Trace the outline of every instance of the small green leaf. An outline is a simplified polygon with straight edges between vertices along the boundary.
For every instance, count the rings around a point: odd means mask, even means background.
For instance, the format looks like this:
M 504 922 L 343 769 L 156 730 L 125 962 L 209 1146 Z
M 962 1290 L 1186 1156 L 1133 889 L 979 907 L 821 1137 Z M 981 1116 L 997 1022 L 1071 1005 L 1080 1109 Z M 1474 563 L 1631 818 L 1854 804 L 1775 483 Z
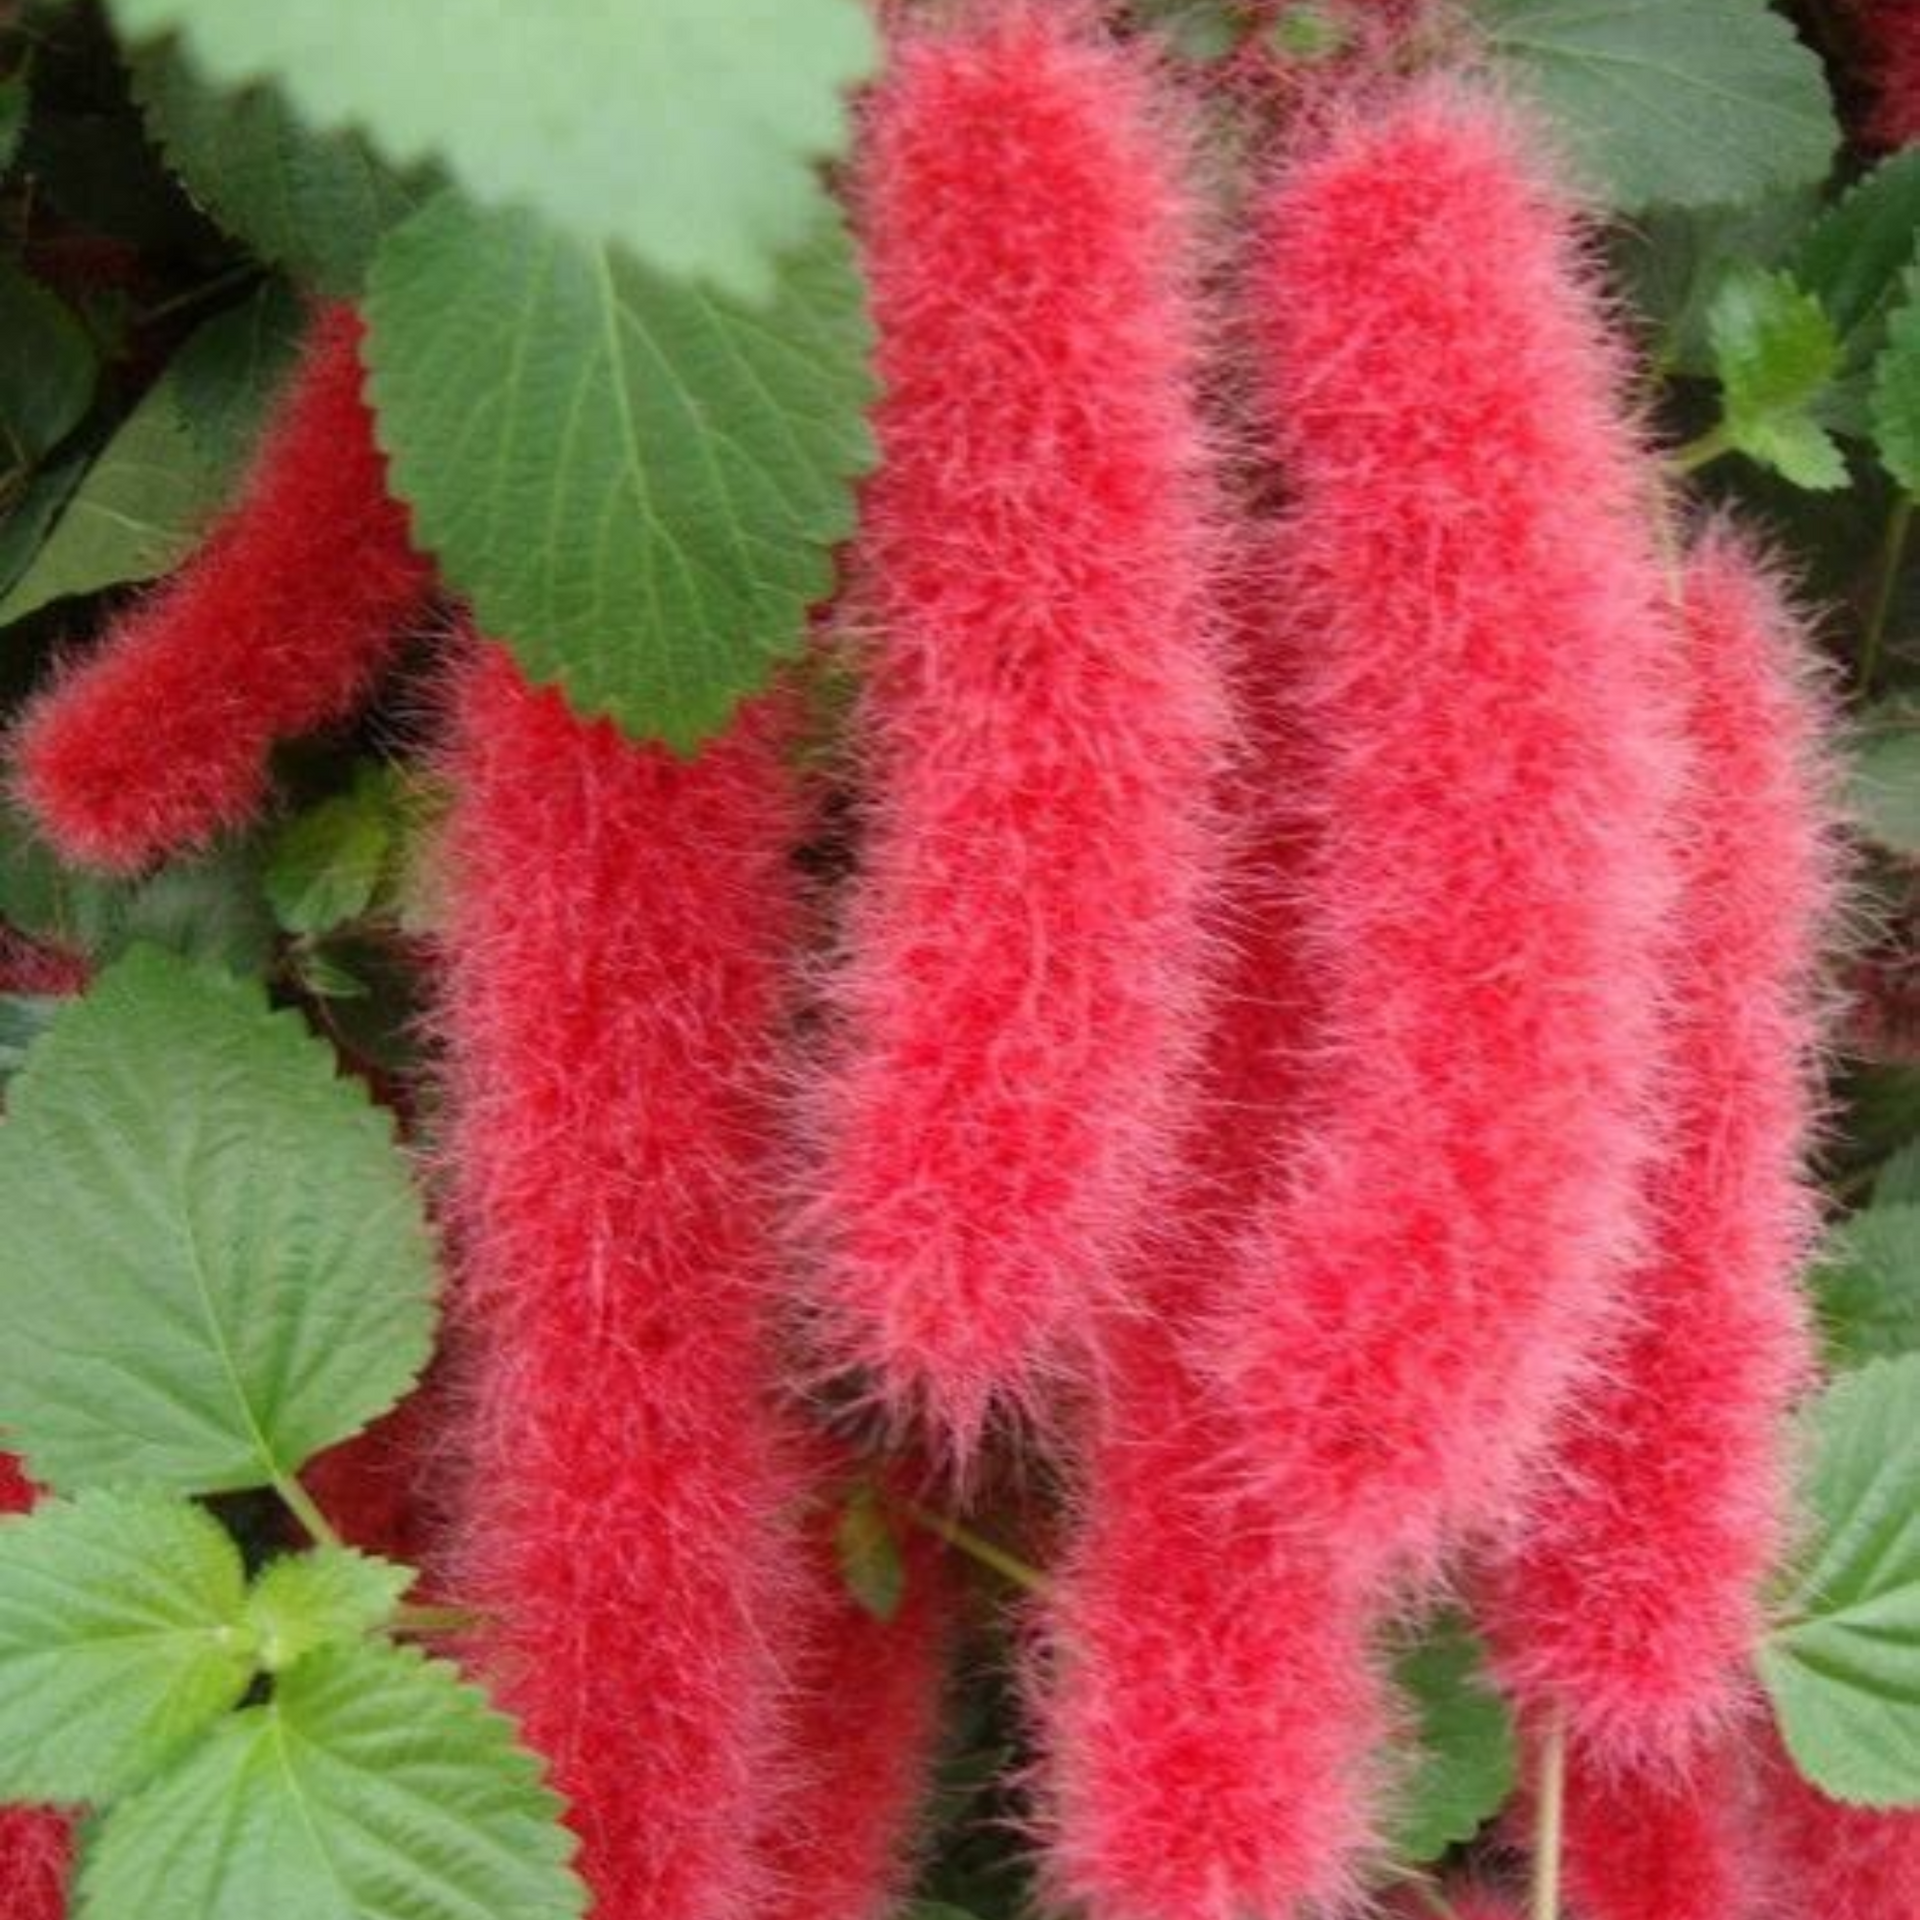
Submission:
M 165 1765 L 243 1697 L 255 1671 L 244 1623 L 245 1579 L 239 1552 L 215 1519 L 191 1504 L 159 1495 L 92 1490 L 71 1501 L 49 1499 L 30 1515 L 0 1520 L 0 1800 L 101 1801 L 128 1790 Z
M 372 904 L 394 846 L 396 827 L 393 784 L 371 769 L 363 771 L 348 793 L 336 795 L 293 817 L 275 835 L 268 853 L 265 888 L 281 927 L 295 934 L 321 934 L 363 916 Z
M 1876 844 L 1910 859 L 1920 859 L 1920 716 L 1904 706 L 1888 704 L 1869 712 L 1852 755 L 1849 795 L 1854 815 L 1865 834 Z
M 736 702 L 803 646 L 807 609 L 832 591 L 832 547 L 853 529 L 852 479 L 872 458 L 865 420 L 867 330 L 845 233 L 836 227 L 784 263 L 771 307 L 753 311 L 568 242 L 526 215 L 481 215 L 448 194 L 391 236 L 374 268 L 368 297 L 370 383 L 397 490 L 413 505 L 415 530 L 473 604 L 481 628 L 509 645 L 534 680 L 559 683 L 575 707 L 686 750 L 724 723 Z
M 906 1595 L 907 1569 L 900 1545 L 881 1498 L 869 1484 L 858 1487 L 843 1507 L 835 1532 L 835 1550 L 842 1578 L 849 1593 L 864 1610 L 883 1623 L 896 1619 Z
M 1843 1220 L 1828 1236 L 1813 1277 L 1830 1358 L 1836 1366 L 1856 1366 L 1870 1359 L 1920 1351 L 1920 1205 L 1885 1203 L 1876 1188 L 1875 1205 Z
M 1443 1613 L 1397 1661 L 1396 1676 L 1416 1715 L 1417 1767 L 1401 1798 L 1392 1838 L 1397 1857 L 1414 1865 L 1438 1859 L 1450 1846 L 1470 1840 L 1509 1797 L 1517 1780 L 1517 1747 L 1510 1715 L 1486 1674 L 1484 1648 L 1461 1616 Z
M 0 1359 L 0 1424 L 39 1482 L 62 1488 L 130 1479 L 189 1493 L 231 1490 L 285 1481 L 309 1455 L 358 1431 L 409 1391 L 432 1347 L 434 1269 L 421 1201 L 393 1144 L 392 1123 L 293 1013 L 270 1011 L 260 987 L 212 974 L 149 948 L 135 948 L 60 1016 L 9 1090 L 9 1118 L 0 1131 L 0 1320 L 10 1332 Z
M 61 441 L 80 422 L 92 402 L 97 370 L 94 350 L 82 325 L 57 297 L 26 275 L 16 263 L 0 254 L 0 468 L 31 466 Z
M 280 1675 L 271 1700 L 230 1716 L 184 1763 L 102 1817 L 85 1852 L 78 1882 L 82 1920 L 527 1920 L 573 1920 L 586 1911 L 587 1892 L 569 1867 L 573 1845 L 536 1759 L 517 1745 L 514 1727 L 448 1667 L 405 1648 L 365 1642 L 321 1648 Z
M 1891 156 L 1832 203 L 1799 246 L 1792 263 L 1794 278 L 1820 301 L 1841 337 L 1844 361 L 1852 366 L 1870 358 L 1884 339 L 1886 319 L 1898 297 L 1901 283 L 1920 246 L 1920 147 L 1909 147 Z
M 256 86 L 237 93 L 206 84 L 172 47 L 162 45 L 138 51 L 132 62 L 134 89 L 155 138 L 194 197 L 259 256 L 328 294 L 347 295 L 358 290 L 379 237 L 418 204 L 420 190 L 388 172 L 354 134 L 317 135 L 308 131 L 271 86 Z
M 244 300 L 202 326 L 175 357 L 168 371 L 181 414 L 201 453 L 224 473 L 234 471 L 252 456 L 268 411 L 289 375 L 306 325 L 301 304 L 282 281 L 268 279 Z
M 1617 209 L 1745 204 L 1777 189 L 1824 179 L 1840 136 L 1820 62 L 1764 0 L 1482 0 L 1476 2 L 1492 50 L 1513 84 L 1543 107 L 1580 168 Z
M 1902 302 L 1888 319 L 1885 345 L 1873 365 L 1870 393 L 1870 416 L 1873 436 L 1882 464 L 1907 496 L 1920 499 L 1920 265 L 1915 265 L 1904 278 Z
M 1884 1807 L 1920 1804 L 1920 1354 L 1880 1361 L 1843 1377 L 1824 1393 L 1811 1412 L 1808 1500 L 1820 1532 L 1780 1623 L 1761 1645 L 1758 1664 L 1792 1757 L 1802 1773 L 1827 1795 L 1844 1802 Z
M 819 215 L 814 165 L 842 149 L 849 124 L 842 92 L 868 77 L 877 56 L 877 32 L 860 0 L 781 0 L 779 7 L 716 5 L 710 0 L 553 0 L 516 10 L 506 31 L 497 0 L 411 0 L 404 6 L 342 8 L 330 0 L 112 0 L 110 11 L 133 38 L 178 32 L 198 67 L 223 86 L 273 79 L 305 121 L 319 130 L 358 129 L 396 167 L 441 161 L 479 204 L 532 210 L 587 248 L 618 243 L 662 275 L 695 277 L 757 299 L 772 292 L 774 257 L 802 240 Z
M 321 1547 L 305 1554 L 273 1560 L 260 1574 L 246 1600 L 246 1618 L 257 1647 L 259 1664 L 267 1672 L 280 1672 L 321 1646 L 359 1640 L 388 1622 L 414 1578 L 411 1569 L 346 1548 Z
M 1811 412 L 1839 364 L 1839 342 L 1819 303 L 1784 274 L 1750 270 L 1729 275 L 1721 284 L 1708 311 L 1708 328 L 1715 368 L 1723 387 L 1724 431 L 1732 446 L 1810 490 L 1845 486 L 1846 464 Z

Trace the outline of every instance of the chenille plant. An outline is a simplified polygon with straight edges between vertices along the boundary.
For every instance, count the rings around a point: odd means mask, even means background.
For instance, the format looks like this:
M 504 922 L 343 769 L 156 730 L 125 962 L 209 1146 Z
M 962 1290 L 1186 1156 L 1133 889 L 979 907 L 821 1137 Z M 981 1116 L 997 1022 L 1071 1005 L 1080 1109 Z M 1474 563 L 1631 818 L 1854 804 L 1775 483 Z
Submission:
M 1423 1920 L 1914 1920 L 1920 1870 L 1920 6 L 1893 0 L 0 0 L 0 1920 Z

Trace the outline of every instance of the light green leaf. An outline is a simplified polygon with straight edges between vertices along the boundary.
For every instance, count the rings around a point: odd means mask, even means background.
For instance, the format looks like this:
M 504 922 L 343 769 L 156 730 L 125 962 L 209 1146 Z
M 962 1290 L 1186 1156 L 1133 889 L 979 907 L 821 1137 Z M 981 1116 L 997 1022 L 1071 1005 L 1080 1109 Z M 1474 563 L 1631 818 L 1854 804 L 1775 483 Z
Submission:
M 1803 1775 L 1834 1799 L 1873 1806 L 1920 1805 L 1920 1354 L 1880 1361 L 1839 1379 L 1815 1404 L 1808 1424 L 1812 1459 L 1806 1492 L 1820 1532 L 1780 1623 L 1761 1645 L 1758 1664 L 1790 1753 Z
M 375 898 L 396 840 L 397 810 L 393 783 L 377 769 L 364 769 L 349 792 L 332 797 L 290 819 L 275 835 L 268 853 L 265 888 L 281 927 L 296 934 L 324 933 L 364 915 Z
M 276 1559 L 263 1570 L 246 1599 L 246 1617 L 263 1670 L 277 1674 L 321 1646 L 358 1640 L 388 1622 L 414 1577 L 410 1569 L 348 1548 L 322 1547 L 304 1554 Z
M 802 241 L 820 215 L 814 164 L 840 152 L 849 124 L 842 92 L 869 76 L 878 38 L 861 0 L 797 0 L 717 5 L 711 0 L 546 0 L 503 17 L 498 0 L 410 0 L 402 7 L 305 0 L 113 0 L 111 13 L 135 38 L 179 31 L 198 66 L 225 86 L 271 78 L 313 127 L 358 129 L 396 167 L 440 160 L 478 203 L 535 211 L 587 248 L 619 244 L 666 276 L 692 276 L 758 300 L 774 291 L 774 257 Z
M 92 1490 L 72 1501 L 50 1500 L 29 1516 L 0 1520 L 0 1800 L 71 1801 L 111 1799 L 157 1771 L 241 1699 L 255 1671 L 244 1623 L 245 1579 L 239 1552 L 220 1525 L 199 1507 L 160 1495 Z
M 1832 1361 L 1838 1366 L 1856 1366 L 1869 1359 L 1920 1351 L 1920 1205 L 1883 1202 L 1877 1185 L 1874 1206 L 1848 1217 L 1830 1232 L 1814 1272 L 1816 1295 Z
M 855 1601 L 874 1618 L 886 1623 L 896 1618 L 906 1596 L 907 1574 L 905 1559 L 884 1505 L 870 1484 L 857 1487 L 844 1506 L 835 1529 L 835 1549 L 842 1580 Z
M 1823 179 L 1840 137 L 1820 62 L 1764 0 L 1478 0 L 1477 11 L 1497 60 L 1519 92 L 1540 102 L 1580 171 L 1620 210 L 1747 203 L 1777 189 Z
M 517 1746 L 513 1726 L 448 1667 L 396 1646 L 363 1643 L 322 1648 L 280 1675 L 272 1700 L 229 1717 L 186 1762 L 103 1816 L 84 1855 L 79 1882 L 79 1920 L 485 1920 L 572 1920 L 586 1911 L 586 1891 L 568 1867 L 573 1847 L 535 1759 Z
M 1878 845 L 1911 859 L 1920 858 L 1920 715 L 1899 705 L 1886 705 L 1871 711 L 1853 751 L 1849 789 L 1852 811 L 1867 836 Z
M 1450 1846 L 1467 1841 L 1506 1802 L 1517 1780 L 1517 1750 L 1511 1715 L 1487 1677 L 1483 1646 L 1462 1617 L 1451 1612 L 1440 1615 L 1396 1663 L 1396 1679 L 1413 1707 L 1416 1721 L 1417 1765 L 1402 1794 L 1391 1838 L 1397 1858 L 1416 1865 L 1438 1859 Z
M 201 453 L 223 472 L 235 471 L 252 456 L 268 412 L 291 371 L 306 324 L 301 304 L 282 281 L 267 279 L 244 300 L 201 327 L 173 359 L 168 375 L 180 412 Z
M 102 974 L 84 999 L 64 1011 L 9 1090 L 9 1117 L 0 1134 L 0 1321 L 10 1332 L 0 1356 L 0 1425 L 39 1481 L 61 1488 L 128 1479 L 193 1493 L 283 1482 L 311 1454 L 358 1431 L 408 1392 L 432 1348 L 434 1263 L 420 1199 L 393 1142 L 392 1122 L 293 1013 L 270 1011 L 262 990 L 139 947 Z
M 1811 412 L 1840 362 L 1838 338 L 1818 302 L 1799 288 L 1787 274 L 1752 270 L 1731 273 L 1721 284 L 1711 304 L 1707 322 L 1715 369 L 1723 387 L 1724 433 L 1735 448 L 1810 490 L 1846 486 L 1845 461 Z
M 1920 244 L 1920 147 L 1909 147 L 1889 157 L 1832 203 L 1799 246 L 1792 264 L 1796 280 L 1819 299 L 1841 337 L 1844 360 L 1852 366 L 1870 358 L 1884 339 L 1886 320 Z
M 379 237 L 418 204 L 420 190 L 386 170 L 354 134 L 315 135 L 302 125 L 273 86 L 255 86 L 236 92 L 207 84 L 171 45 L 141 49 L 132 61 L 134 91 L 153 135 L 193 196 L 255 253 L 329 295 L 357 292 Z
M 61 441 L 84 417 L 93 398 L 97 370 L 94 350 L 81 324 L 57 297 L 26 275 L 16 262 L 0 254 L 0 469 L 31 466 Z
M 560 683 L 576 708 L 685 749 L 722 724 L 739 698 L 803 645 L 806 611 L 833 586 L 831 547 L 853 528 L 852 477 L 868 463 L 866 323 L 845 236 L 836 226 L 784 263 L 771 307 L 757 312 L 572 244 L 525 215 L 480 215 L 449 194 L 394 233 L 376 262 L 368 294 L 370 383 L 396 488 L 414 507 L 414 529 L 473 603 L 482 629 L 508 644 L 534 680 Z
M 1873 436 L 1882 464 L 1907 496 L 1920 499 L 1920 264 L 1904 276 L 1902 302 L 1888 319 L 1885 346 L 1874 363 L 1870 393 L 1870 415 Z

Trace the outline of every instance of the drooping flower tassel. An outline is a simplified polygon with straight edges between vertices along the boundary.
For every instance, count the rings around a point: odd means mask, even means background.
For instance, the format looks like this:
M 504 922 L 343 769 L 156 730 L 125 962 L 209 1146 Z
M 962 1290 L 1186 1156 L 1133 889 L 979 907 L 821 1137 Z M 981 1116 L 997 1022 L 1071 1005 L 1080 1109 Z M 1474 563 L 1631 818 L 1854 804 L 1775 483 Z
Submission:
M 1011 0 L 956 33 L 905 37 L 872 108 L 861 195 L 884 394 L 876 419 L 883 459 L 866 497 L 860 564 L 873 637 L 856 737 L 872 792 L 836 997 L 839 1043 L 812 1118 L 822 1143 L 809 1217 L 823 1244 L 825 1344 L 839 1361 L 866 1370 L 890 1413 L 920 1415 L 963 1467 L 993 1412 L 1039 1413 L 1052 1374 L 1071 1365 L 1152 1205 L 1181 1114 L 1200 1029 L 1198 911 L 1215 850 L 1207 794 L 1224 722 L 1207 594 L 1211 543 L 1203 444 L 1190 387 L 1195 327 L 1185 289 L 1192 211 L 1144 72 L 1067 6 Z
M 1816 1221 L 1803 1170 L 1816 1103 L 1817 963 L 1830 905 L 1834 826 L 1810 643 L 1762 563 L 1728 530 L 1705 536 L 1686 567 L 1682 588 L 1695 780 L 1678 822 L 1684 884 L 1673 988 L 1668 1141 L 1652 1184 L 1656 1239 L 1630 1284 L 1631 1325 L 1579 1409 L 1486 1609 L 1508 1682 L 1537 1716 L 1561 1715 L 1597 1765 L 1677 1768 L 1738 1706 L 1762 1621 L 1761 1585 L 1785 1552 L 1790 1495 L 1785 1426 L 1791 1400 L 1812 1376 L 1807 1310 L 1797 1281 Z
M 55 846 L 71 862 L 130 872 L 248 821 L 266 795 L 269 750 L 279 741 L 339 719 L 359 701 L 432 589 L 432 567 L 410 546 L 405 511 L 390 498 L 361 387 L 360 322 L 351 309 L 333 306 L 316 318 L 303 361 L 272 419 L 240 495 L 199 552 L 172 581 L 136 606 L 29 711 L 17 743 L 19 788 Z
M 1771 1734 L 1760 1760 L 1760 1818 L 1771 1839 L 1777 1907 L 1768 1911 L 1771 1920 L 1879 1920 L 1909 1920 L 1920 1911 L 1920 1809 L 1875 1809 L 1845 1805 L 1829 1798 L 1806 1781 Z
M 792 790 L 778 714 L 763 703 L 688 761 L 575 718 L 552 691 L 532 689 L 500 651 L 486 647 L 460 674 L 450 768 L 456 796 L 446 844 L 449 919 L 443 1012 L 452 1118 L 447 1147 L 463 1276 L 456 1327 L 467 1401 L 468 1478 L 448 1589 L 498 1617 L 480 1655 L 533 1743 L 548 1756 L 583 1842 L 581 1864 L 602 1920 L 756 1920 L 781 1909 L 755 1831 L 787 1757 L 783 1714 L 806 1482 L 775 1407 L 762 1326 L 771 1068 L 791 914 Z
M 72 1845 L 68 1817 L 48 1808 L 0 1807 L 0 1920 L 65 1920 Z M 0 1515 L 29 1512 L 34 1497 L 13 1456 L 0 1452 Z

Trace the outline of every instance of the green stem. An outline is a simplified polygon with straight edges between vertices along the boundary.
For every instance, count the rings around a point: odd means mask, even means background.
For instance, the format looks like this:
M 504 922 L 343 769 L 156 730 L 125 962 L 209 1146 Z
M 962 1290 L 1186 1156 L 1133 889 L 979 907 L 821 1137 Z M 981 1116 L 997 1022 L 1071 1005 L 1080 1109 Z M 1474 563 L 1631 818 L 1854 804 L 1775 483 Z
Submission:
M 956 1520 L 910 1500 L 895 1498 L 890 1503 L 915 1524 L 964 1553 L 1023 1591 L 1042 1596 L 1047 1590 L 1047 1580 L 1039 1570 Z
M 1859 683 L 1863 694 L 1871 691 L 1913 520 L 1914 498 L 1903 493 L 1889 515 L 1873 598 L 1868 612 L 1859 667 Z
M 1564 1716 L 1556 1713 L 1548 1726 L 1540 1748 L 1535 1826 L 1530 1920 L 1559 1920 L 1562 1842 L 1566 1777 L 1566 1730 Z
M 275 1491 L 300 1523 L 314 1544 L 331 1548 L 340 1548 L 345 1544 L 310 1494 L 294 1475 L 288 1474 L 275 1480 Z
M 1724 422 L 1677 449 L 1668 458 L 1668 467 L 1682 477 L 1690 475 L 1734 449 L 1726 427 Z
M 395 1610 L 391 1623 L 395 1632 L 429 1635 L 470 1633 L 485 1625 L 489 1616 L 482 1610 L 452 1606 L 402 1605 Z

